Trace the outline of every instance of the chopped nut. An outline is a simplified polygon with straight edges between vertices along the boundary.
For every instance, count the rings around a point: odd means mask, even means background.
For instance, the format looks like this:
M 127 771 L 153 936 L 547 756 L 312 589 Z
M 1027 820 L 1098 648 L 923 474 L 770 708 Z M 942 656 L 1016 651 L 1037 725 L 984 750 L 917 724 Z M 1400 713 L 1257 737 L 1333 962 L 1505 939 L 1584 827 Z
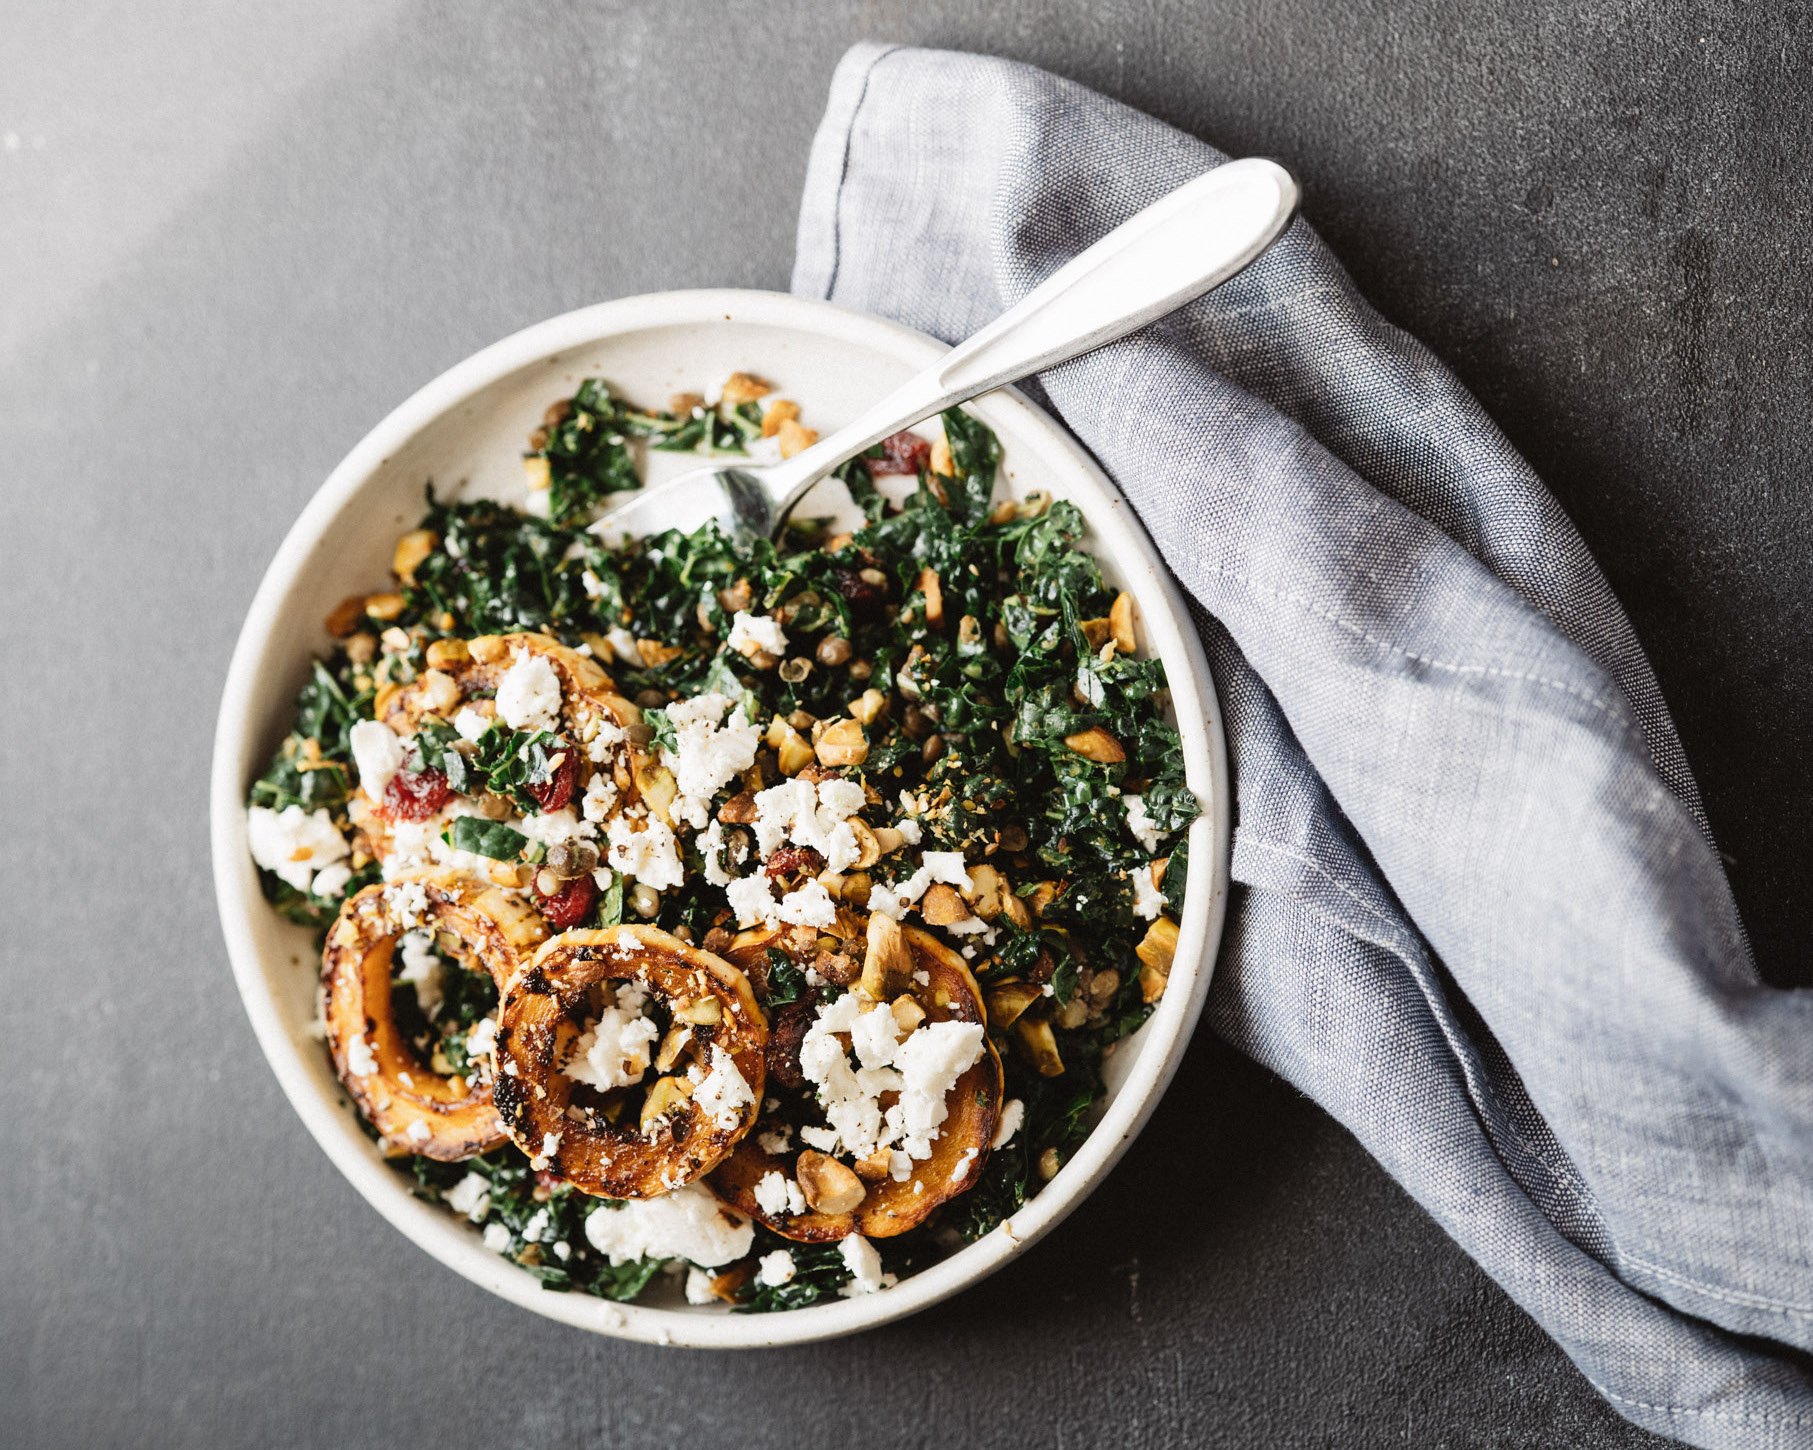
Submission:
M 495 663 L 502 660 L 507 652 L 507 646 L 500 636 L 488 635 L 469 640 L 468 647 L 473 659 L 483 664 Z
M 1004 897 L 1010 894 L 1000 873 L 991 865 L 979 864 L 968 869 L 970 888 L 969 896 L 974 913 L 986 921 L 993 921 L 1002 911 Z
M 776 433 L 782 458 L 790 458 L 804 451 L 818 441 L 819 435 L 817 430 L 806 428 L 792 418 L 781 421 Z
M 944 618 L 942 588 L 937 571 L 928 566 L 921 569 L 916 581 L 916 589 L 924 595 L 924 616 L 926 624 L 934 629 L 940 627 Z
M 880 846 L 875 833 L 867 824 L 858 818 L 850 818 L 849 823 L 859 850 L 859 856 L 854 864 L 859 868 L 866 868 L 872 866 L 879 860 L 881 853 Z
M 815 1150 L 808 1149 L 800 1153 L 795 1165 L 795 1174 L 807 1204 L 813 1211 L 829 1215 L 839 1215 L 853 1212 L 868 1194 L 865 1185 L 852 1169 L 835 1159 Z
M 364 602 L 364 612 L 368 617 L 385 622 L 392 621 L 400 616 L 404 608 L 404 600 L 400 594 L 388 591 L 367 596 Z
M 815 756 L 813 747 L 798 730 L 789 725 L 785 725 L 776 749 L 777 761 L 782 774 L 789 777 L 796 775 L 813 762 Z
M 1040 1176 L 1047 1181 L 1055 1177 L 1062 1167 L 1062 1158 L 1056 1147 L 1048 1147 L 1039 1157 L 1037 1165 Z
M 815 754 L 822 765 L 832 768 L 861 766 L 866 760 L 870 749 L 861 724 L 857 719 L 845 718 L 828 724 L 816 743 Z
M 1005 1028 L 1012 1025 L 1031 1007 L 1043 999 L 1043 989 L 1037 984 L 1025 982 L 1008 982 L 999 985 L 989 992 L 986 1001 L 989 1025 L 996 1028 Z
M 1112 604 L 1109 617 L 1113 639 L 1118 652 L 1125 655 L 1133 653 L 1137 646 L 1133 600 L 1127 592 L 1120 592 Z
M 666 1073 L 673 1068 L 693 1040 L 690 1024 L 676 1022 L 669 1028 L 658 1049 L 654 1059 L 654 1065 L 659 1072 Z
M 879 856 L 889 855 L 898 850 L 905 844 L 905 837 L 898 829 L 891 827 L 882 827 L 873 829 L 872 836 L 876 843 Z
M 929 470 L 933 473 L 947 477 L 955 477 L 956 471 L 952 451 L 947 437 L 941 434 L 933 441 L 928 463 Z
M 1153 921 L 1135 951 L 1142 965 L 1139 977 L 1142 1000 L 1148 1004 L 1156 1002 L 1164 995 L 1180 937 L 1177 923 L 1168 917 L 1161 915 Z
M 1064 1067 L 1051 1024 L 1045 1020 L 1022 1015 L 1014 1024 L 1014 1030 L 1021 1047 L 1040 1076 L 1053 1077 L 1062 1075 Z
M 1023 899 L 1034 916 L 1041 916 L 1055 899 L 1058 893 L 1057 883 L 1051 881 L 1039 882 Z
M 909 1034 L 926 1020 L 927 1015 L 923 1007 L 910 995 L 904 994 L 895 998 L 890 1005 L 890 1010 L 900 1031 L 904 1034 Z
M 429 667 L 440 670 L 459 667 L 470 659 L 470 652 L 465 641 L 457 639 L 443 639 L 434 641 L 427 646 L 425 658 Z
M 1118 992 L 1122 983 L 1121 973 L 1110 968 L 1095 973 L 1087 983 L 1086 993 L 1090 1006 L 1097 1009 L 1104 1008 Z
M 672 826 L 671 807 L 677 795 L 677 784 L 671 771 L 646 754 L 638 753 L 634 765 L 634 782 L 646 806 L 666 825 Z
M 658 1121 L 680 1110 L 690 1101 L 691 1088 L 682 1077 L 666 1076 L 657 1079 L 645 1096 L 640 1115 L 640 1126 L 645 1135 Z
M 417 680 L 414 687 L 417 692 L 420 704 L 429 713 L 444 716 L 450 716 L 459 703 L 460 691 L 457 682 L 449 675 L 439 669 L 427 669 Z
M 702 1026 L 713 1026 L 723 1021 L 722 1005 L 716 996 L 708 995 L 682 1005 L 675 1010 L 675 1019 Z
M 782 399 L 773 403 L 765 412 L 762 425 L 762 436 L 767 437 L 775 437 L 783 425 L 798 420 L 801 412 L 799 405 L 793 401 Z
M 733 407 L 758 400 L 773 391 L 772 385 L 757 376 L 737 370 L 726 380 L 721 391 L 721 397 L 724 404 Z
M 885 711 L 887 704 L 887 698 L 881 691 L 872 688 L 865 691 L 857 700 L 850 702 L 849 709 L 851 716 L 865 726 L 873 724 Z
M 346 638 L 343 646 L 350 661 L 356 665 L 369 664 L 376 655 L 378 640 L 370 632 L 358 631 Z
M 651 919 L 658 913 L 660 904 L 659 893 L 644 883 L 637 883 L 630 893 L 629 900 L 632 908 L 637 914 L 645 919 Z
M 913 958 L 898 922 L 883 912 L 875 912 L 870 916 L 867 927 L 867 945 L 861 980 L 862 988 L 872 1000 L 879 1002 L 890 1001 L 910 984 L 913 967 Z
M 1058 1009 L 1055 1017 L 1056 1025 L 1067 1030 L 1075 1030 L 1083 1026 L 1088 1016 L 1088 1003 L 1081 997 L 1074 997 Z
M 346 638 L 356 631 L 365 618 L 365 597 L 360 595 L 344 598 L 326 617 L 324 623 L 327 632 L 335 638 Z
M 1112 626 L 1110 617 L 1100 617 L 1079 621 L 1079 626 L 1091 651 L 1098 650 L 1111 638 Z
M 650 668 L 657 668 L 670 662 L 682 653 L 681 647 L 669 645 L 655 639 L 636 639 L 637 651 L 644 666 Z
M 942 926 L 965 920 L 971 914 L 961 895 L 950 885 L 940 882 L 928 887 L 920 901 L 920 911 L 923 918 L 928 924 Z
M 532 491 L 547 491 L 551 486 L 551 466 L 548 458 L 538 455 L 532 455 L 523 459 L 524 479 L 527 488 Z
M 667 411 L 677 417 L 684 418 L 689 417 L 697 410 L 705 406 L 704 395 L 695 391 L 687 391 L 671 395 L 668 400 Z
M 1026 902 L 1015 893 L 1007 892 L 1001 898 L 1002 913 L 1013 926 L 1020 930 L 1030 930 L 1032 922 L 1031 913 Z
M 716 819 L 725 824 L 746 825 L 754 822 L 758 813 L 752 792 L 745 790 L 731 796 L 718 810 Z
M 1124 762 L 1126 758 L 1125 750 L 1117 739 L 1105 729 L 1099 726 L 1093 726 L 1085 730 L 1065 737 L 1064 744 L 1078 755 L 1098 763 L 1113 764 Z
M 868 1156 L 857 1161 L 854 1166 L 856 1174 L 867 1182 L 882 1182 L 890 1176 L 891 1168 L 891 1152 L 887 1147 L 877 1149 Z
M 430 529 L 417 529 L 404 534 L 398 540 L 393 552 L 392 571 L 406 583 L 412 583 L 415 571 L 419 566 L 434 550 L 439 542 L 438 535 Z

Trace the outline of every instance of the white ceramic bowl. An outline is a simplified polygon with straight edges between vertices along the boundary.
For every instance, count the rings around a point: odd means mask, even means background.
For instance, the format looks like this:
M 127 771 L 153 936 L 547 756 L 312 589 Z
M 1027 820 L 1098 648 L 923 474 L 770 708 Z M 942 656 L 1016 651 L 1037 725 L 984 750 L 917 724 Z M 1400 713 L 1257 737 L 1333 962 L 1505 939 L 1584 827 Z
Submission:
M 1136 597 L 1146 646 L 1165 660 L 1190 783 L 1205 809 L 1190 833 L 1191 870 L 1169 990 L 1150 1020 L 1108 1059 L 1109 1093 L 1094 1132 L 1050 1184 L 996 1231 L 886 1291 L 778 1314 L 743 1315 L 687 1306 L 619 1305 L 581 1294 L 546 1292 L 530 1274 L 483 1247 L 474 1228 L 415 1196 L 360 1129 L 332 1074 L 325 1050 L 310 1034 L 317 961 L 309 932 L 285 923 L 264 902 L 245 839 L 244 794 L 290 725 L 294 696 L 326 639 L 321 622 L 334 603 L 386 579 L 393 541 L 423 510 L 423 484 L 520 500 L 522 442 L 550 401 L 595 374 L 634 400 L 660 401 L 675 392 L 712 385 L 740 367 L 766 377 L 803 406 L 807 422 L 827 432 L 945 350 L 942 343 L 885 321 L 781 294 L 714 289 L 633 297 L 570 312 L 519 332 L 448 370 L 391 413 L 331 473 L 284 540 L 253 601 L 231 664 L 219 716 L 211 787 L 212 847 L 219 908 L 236 980 L 258 1039 L 287 1096 L 326 1154 L 375 1208 L 413 1242 L 470 1280 L 527 1309 L 588 1330 L 649 1342 L 724 1348 L 798 1343 L 856 1332 L 929 1306 L 990 1273 L 1052 1228 L 1101 1181 L 1148 1118 L 1181 1057 L 1205 999 L 1225 909 L 1229 829 L 1227 772 L 1219 714 L 1207 664 L 1173 583 L 1123 497 L 1065 431 L 1014 391 L 999 391 L 973 406 L 1004 444 L 1003 488 L 1016 495 L 1037 488 L 1077 502 L 1090 523 L 1089 547 L 1110 579 Z M 655 477 L 694 461 L 654 455 Z

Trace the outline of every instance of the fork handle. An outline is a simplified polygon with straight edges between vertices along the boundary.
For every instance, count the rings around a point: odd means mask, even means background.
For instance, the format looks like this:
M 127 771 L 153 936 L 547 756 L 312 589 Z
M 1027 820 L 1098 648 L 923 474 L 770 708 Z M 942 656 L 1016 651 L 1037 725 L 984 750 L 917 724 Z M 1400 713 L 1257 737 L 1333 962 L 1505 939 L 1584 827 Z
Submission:
M 847 425 L 787 462 L 761 471 L 775 503 L 775 519 L 782 520 L 807 489 L 844 462 L 899 431 L 947 409 L 1116 340 L 1209 291 L 1246 267 L 1288 226 L 1299 204 L 1299 188 L 1290 174 L 1271 160 L 1248 158 L 1227 163 L 1178 188 L 1130 218 L 1052 274 L 1007 311 Z

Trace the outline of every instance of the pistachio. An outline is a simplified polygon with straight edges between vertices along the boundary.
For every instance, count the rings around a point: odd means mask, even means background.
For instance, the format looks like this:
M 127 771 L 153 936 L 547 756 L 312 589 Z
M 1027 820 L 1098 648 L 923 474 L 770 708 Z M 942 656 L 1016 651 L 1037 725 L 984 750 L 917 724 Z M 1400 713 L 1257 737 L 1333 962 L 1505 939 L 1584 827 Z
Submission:
M 1066 1030 L 1075 1030 L 1084 1025 L 1088 1016 L 1088 1002 L 1080 996 L 1076 996 L 1059 1008 L 1055 1016 L 1056 1025 Z
M 1055 1177 L 1062 1167 L 1062 1159 L 1056 1147 L 1048 1147 L 1040 1156 L 1037 1163 L 1038 1171 L 1042 1179 L 1048 1181 Z
M 776 752 L 778 766 L 784 776 L 794 776 L 811 764 L 815 756 L 814 749 L 800 733 L 789 724 L 783 728 Z
M 851 1213 L 863 1202 L 868 1190 L 854 1170 L 818 1150 L 806 1149 L 796 1160 L 795 1173 L 808 1207 L 818 1213 L 836 1215 Z
M 781 680 L 789 684 L 803 683 L 813 669 L 812 661 L 804 657 L 793 657 L 786 660 L 780 665 L 778 673 Z
M 940 627 L 944 618 L 942 588 L 937 571 L 928 566 L 921 569 L 916 581 L 916 588 L 924 597 L 924 618 L 927 625 L 933 628 Z
M 926 1020 L 927 1015 L 923 1007 L 910 995 L 903 994 L 894 999 L 890 1006 L 890 1010 L 901 1033 L 909 1034 Z
M 970 885 L 969 896 L 974 913 L 986 921 L 993 921 L 1002 911 L 1004 897 L 1010 894 L 1000 873 L 991 865 L 979 864 L 967 869 Z
M 708 995 L 686 1003 L 676 1009 L 675 1016 L 677 1020 L 701 1026 L 714 1026 L 722 1021 L 722 1005 L 717 997 Z
M 1109 617 L 1112 638 L 1118 652 L 1125 655 L 1134 653 L 1137 646 L 1133 600 L 1127 592 L 1120 592 L 1111 606 Z

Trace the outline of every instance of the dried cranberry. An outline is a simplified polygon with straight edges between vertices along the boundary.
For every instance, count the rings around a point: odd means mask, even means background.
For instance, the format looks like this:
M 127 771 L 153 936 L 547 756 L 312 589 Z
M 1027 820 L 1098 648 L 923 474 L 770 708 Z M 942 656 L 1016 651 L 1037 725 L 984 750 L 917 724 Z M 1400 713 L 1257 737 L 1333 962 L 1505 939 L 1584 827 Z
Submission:
M 801 1045 L 814 1019 L 814 1008 L 802 1003 L 792 1003 L 773 1010 L 769 1036 L 764 1052 L 767 1080 L 787 1090 L 797 1092 L 805 1087 L 805 1079 L 800 1061 Z
M 536 801 L 542 812 L 555 812 L 565 807 L 571 802 L 577 787 L 579 767 L 577 751 L 568 746 L 550 778 L 543 783 L 527 785 L 526 790 Z
M 909 431 L 902 431 L 885 438 L 880 445 L 884 456 L 866 459 L 871 475 L 916 475 L 930 455 L 931 443 Z
M 418 772 L 400 771 L 391 778 L 383 793 L 382 813 L 393 820 L 420 821 L 432 816 L 446 803 L 452 792 L 447 776 L 441 771 L 431 769 Z
M 542 895 L 537 886 L 537 895 L 541 897 L 540 908 L 543 915 L 555 930 L 565 930 L 576 925 L 589 914 L 598 894 L 598 889 L 592 875 L 582 875 L 564 883 L 556 893 L 550 896 Z
M 860 613 L 873 610 L 885 601 L 887 590 L 885 576 L 875 579 L 866 578 L 862 569 L 844 567 L 836 569 L 833 576 L 838 591 L 853 610 Z M 879 575 L 879 571 L 865 571 Z
M 823 869 L 824 859 L 814 848 L 783 845 L 775 849 L 768 857 L 765 864 L 765 870 L 770 879 L 776 881 L 793 874 L 815 875 Z

